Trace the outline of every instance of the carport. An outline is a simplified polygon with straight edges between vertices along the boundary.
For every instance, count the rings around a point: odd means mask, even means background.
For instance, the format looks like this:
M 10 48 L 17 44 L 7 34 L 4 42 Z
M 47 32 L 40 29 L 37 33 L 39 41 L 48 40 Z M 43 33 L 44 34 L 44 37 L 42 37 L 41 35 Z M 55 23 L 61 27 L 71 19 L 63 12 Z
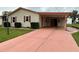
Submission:
M 62 28 L 66 28 L 66 24 L 67 18 L 71 13 L 67 12 L 39 12 L 40 16 L 41 27 L 51 27 Z

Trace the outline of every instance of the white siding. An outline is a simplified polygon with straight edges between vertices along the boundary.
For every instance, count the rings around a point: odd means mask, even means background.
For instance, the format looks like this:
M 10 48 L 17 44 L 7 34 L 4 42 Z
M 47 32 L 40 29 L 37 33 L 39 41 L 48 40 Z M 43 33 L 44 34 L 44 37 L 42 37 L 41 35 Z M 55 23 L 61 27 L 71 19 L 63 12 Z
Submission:
M 11 17 L 15 17 L 16 15 L 17 19 L 17 22 L 21 22 L 22 23 L 22 27 L 31 27 L 31 25 L 29 21 L 24 22 L 24 16 L 31 16 L 31 22 L 39 22 L 39 14 L 28 11 L 24 10 L 18 10 L 18 11 L 9 16 L 9 20 L 11 23 Z M 14 26 L 12 22 L 11 25 L 12 26 Z
M 72 18 L 67 18 L 67 24 L 72 24 Z
M 0 25 L 2 25 L 2 18 L 0 18 Z

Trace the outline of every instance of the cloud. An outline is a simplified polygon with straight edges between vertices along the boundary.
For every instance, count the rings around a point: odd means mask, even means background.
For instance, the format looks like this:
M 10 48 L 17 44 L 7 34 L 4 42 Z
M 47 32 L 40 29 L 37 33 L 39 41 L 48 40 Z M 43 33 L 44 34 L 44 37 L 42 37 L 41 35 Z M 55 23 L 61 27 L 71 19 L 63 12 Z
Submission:
M 1 6 L 6 7 L 4 6 L 13 7 L 20 7 L 18 6 L 27 7 L 40 7 L 38 6 L 43 7 L 68 7 L 66 6 L 71 7 L 72 5 L 72 7 L 76 6 L 75 7 L 79 6 L 79 0 L 0 0 L 0 8 Z

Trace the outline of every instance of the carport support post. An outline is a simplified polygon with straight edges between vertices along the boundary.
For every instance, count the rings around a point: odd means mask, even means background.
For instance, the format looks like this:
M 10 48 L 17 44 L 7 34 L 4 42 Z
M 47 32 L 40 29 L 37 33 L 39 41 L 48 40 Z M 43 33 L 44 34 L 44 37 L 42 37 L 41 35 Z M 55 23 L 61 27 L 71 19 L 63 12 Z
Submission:
M 41 26 L 44 27 L 44 16 L 41 16 Z
M 43 17 L 42 15 L 40 21 L 41 19 L 41 27 L 43 27 Z
M 66 28 L 67 16 L 65 16 L 64 27 L 65 31 L 66 29 Z

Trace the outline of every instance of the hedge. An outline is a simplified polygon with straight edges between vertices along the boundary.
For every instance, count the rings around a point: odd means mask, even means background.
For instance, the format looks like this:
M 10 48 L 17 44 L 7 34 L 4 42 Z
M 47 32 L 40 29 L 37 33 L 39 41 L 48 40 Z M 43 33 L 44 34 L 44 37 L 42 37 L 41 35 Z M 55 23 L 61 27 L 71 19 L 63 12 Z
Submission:
M 40 28 L 39 27 L 39 23 L 37 22 L 32 22 L 31 24 L 31 28 L 36 29 Z
M 15 28 L 21 28 L 22 26 L 23 25 L 19 22 L 15 22 Z
M 11 27 L 10 22 L 4 22 L 3 25 L 5 27 Z

